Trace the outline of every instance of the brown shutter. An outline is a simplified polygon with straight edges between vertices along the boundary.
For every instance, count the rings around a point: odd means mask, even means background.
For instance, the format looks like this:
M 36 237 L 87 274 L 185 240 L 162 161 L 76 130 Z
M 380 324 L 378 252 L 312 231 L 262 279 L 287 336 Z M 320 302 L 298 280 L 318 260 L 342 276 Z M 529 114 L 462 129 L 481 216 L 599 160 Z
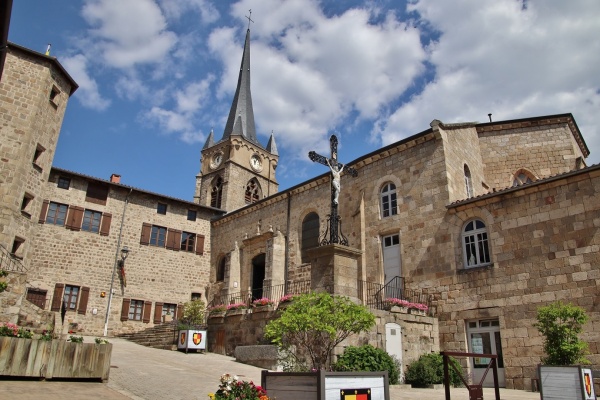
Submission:
M 204 245 L 205 236 L 203 235 L 197 234 L 196 237 L 196 254 L 199 255 L 203 255 Z
M 181 246 L 181 238 L 182 232 L 179 230 L 177 230 L 169 228 L 167 234 L 167 239 L 166 248 L 172 250 L 179 251 Z
M 89 296 L 90 287 L 82 287 L 80 292 L 81 298 L 80 296 L 78 311 L 77 309 L 78 314 L 80 314 L 85 315 L 87 307 Z
M 49 205 L 49 200 L 43 200 L 43 202 L 40 214 L 39 220 L 38 222 L 44 225 L 47 214 L 47 210 Z
M 154 324 L 158 324 L 162 323 L 162 317 L 163 303 L 159 302 L 156 302 L 155 304 L 154 317 Z
M 143 323 L 149 323 L 151 318 L 150 319 L 152 303 L 151 301 L 144 301 L 143 311 L 142 318 Z
M 150 241 L 151 228 L 151 224 L 145 223 L 143 223 L 142 228 L 140 243 L 146 245 L 148 245 Z
M 107 236 L 109 235 L 112 216 L 110 213 L 104 213 L 102 219 L 102 221 L 100 229 L 100 235 Z
M 123 321 L 127 321 L 128 319 L 130 304 L 131 299 L 126 299 L 124 298 L 123 300 L 121 314 L 120 320 Z
M 77 231 L 81 229 L 82 222 L 84 210 L 83 208 L 75 206 L 69 206 L 68 216 L 65 224 L 66 228 Z
M 62 303 L 63 297 L 64 284 L 60 283 L 56 283 L 54 291 L 54 293 L 51 306 L 51 311 L 60 311 Z
M 182 304 L 178 304 L 177 306 L 176 315 L 176 319 L 179 320 L 182 318 L 183 314 L 183 306 Z

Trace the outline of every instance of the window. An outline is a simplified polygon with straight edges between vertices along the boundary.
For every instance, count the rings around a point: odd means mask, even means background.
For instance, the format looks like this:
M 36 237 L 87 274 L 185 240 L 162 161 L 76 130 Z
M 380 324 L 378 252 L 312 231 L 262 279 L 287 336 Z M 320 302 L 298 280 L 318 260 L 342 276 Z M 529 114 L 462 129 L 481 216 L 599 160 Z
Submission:
M 197 234 L 186 232 L 182 232 L 181 239 L 181 250 L 190 252 L 194 252 L 195 239 L 196 235 Z
M 93 203 L 102 205 L 106 205 L 108 194 L 109 189 L 107 185 L 94 182 L 89 182 L 86 193 L 86 197 L 85 201 Z
M 202 294 L 197 292 L 192 292 L 191 295 L 191 299 L 192 301 L 201 300 L 202 298 Z
M 167 204 L 161 203 L 159 202 L 157 206 L 157 213 L 159 214 L 166 215 L 167 211 Z
M 466 224 L 462 234 L 464 257 L 464 262 L 467 267 L 468 268 L 486 265 L 490 263 L 490 257 L 488 243 L 488 237 L 487 230 L 484 223 L 479 219 L 470 221 Z
M 225 277 L 226 257 L 222 257 L 219 262 L 218 264 L 216 277 L 216 281 L 224 281 Z
M 19 237 L 15 237 L 13 241 L 12 249 L 11 250 L 11 254 L 15 257 L 22 259 L 23 257 L 23 251 L 25 239 Z
M 518 186 L 525 184 L 532 183 L 534 179 L 532 174 L 525 170 L 519 170 L 514 176 L 513 183 L 513 187 Z
M 53 85 L 52 89 L 51 89 L 49 97 L 49 101 L 54 105 L 58 105 L 58 102 L 57 102 L 60 91 L 57 87 Z
M 28 288 L 27 291 L 26 296 L 26 300 L 37 306 L 42 309 L 45 309 L 46 300 L 47 292 L 46 290 L 32 288 Z
M 103 213 L 95 211 L 86 209 L 84 213 L 82 225 L 81 230 L 97 233 L 99 233 L 100 228 L 100 224 Z
M 156 226 L 152 226 L 151 231 L 150 240 L 149 244 L 154 246 L 161 247 L 165 247 L 167 228 Z
M 245 194 L 245 203 L 247 204 L 251 204 L 256 202 L 260 200 L 261 194 L 261 189 L 259 184 L 257 180 L 253 179 L 248 182 L 248 183 L 246 187 Z
M 188 210 L 187 213 L 187 220 L 192 221 L 196 221 L 197 217 L 197 211 L 193 210 Z
M 211 189 L 211 204 L 210 202 L 211 207 L 220 208 L 221 208 L 222 194 L 222 187 L 223 183 L 221 177 L 217 177 L 214 182 Z
M 163 305 L 162 312 L 162 316 L 169 314 L 175 316 L 177 311 L 177 304 L 165 303 Z
M 47 216 L 45 222 L 51 224 L 62 226 L 64 226 L 68 207 L 67 205 L 53 202 L 50 202 L 48 206 Z
M 27 217 L 27 218 L 31 218 L 31 206 L 34 196 L 28 193 L 25 193 L 21 204 L 21 214 Z
M 470 170 L 469 168 L 465 163 L 464 168 L 464 175 L 465 183 L 467 198 L 469 198 L 473 197 L 473 191 L 472 180 Z
M 319 244 L 319 218 L 318 214 L 312 212 L 307 214 L 302 223 L 302 232 L 301 255 L 301 259 L 302 263 L 307 263 L 311 261 L 306 251 L 311 248 L 317 247 Z
M 397 215 L 397 200 L 396 187 L 393 183 L 389 183 L 384 185 L 381 191 L 381 209 L 383 218 L 388 217 L 392 215 Z
M 144 301 L 140 300 L 130 300 L 128 319 L 131 320 L 141 321 L 142 319 L 142 315 L 143 311 Z
M 63 301 L 67 310 L 75 310 L 77 306 L 77 301 L 79 294 L 79 287 L 77 286 L 65 285 L 63 297 Z
M 41 157 L 44 152 L 45 152 L 45 148 L 39 144 L 37 144 L 36 150 L 35 150 L 32 162 L 34 166 L 41 170 L 40 161 L 41 163 Z
M 59 188 L 68 190 L 70 186 L 71 179 L 70 178 L 62 177 L 62 176 L 58 178 L 57 187 Z

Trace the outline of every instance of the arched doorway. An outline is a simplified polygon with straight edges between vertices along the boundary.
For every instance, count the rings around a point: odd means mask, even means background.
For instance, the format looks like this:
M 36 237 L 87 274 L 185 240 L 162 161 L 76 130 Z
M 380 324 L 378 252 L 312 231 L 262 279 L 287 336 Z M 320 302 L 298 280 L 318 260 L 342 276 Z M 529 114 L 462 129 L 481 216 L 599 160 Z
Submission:
M 251 288 L 252 292 L 252 300 L 259 299 L 263 297 L 263 284 L 265 277 L 265 254 L 261 253 L 252 259 L 252 284 Z

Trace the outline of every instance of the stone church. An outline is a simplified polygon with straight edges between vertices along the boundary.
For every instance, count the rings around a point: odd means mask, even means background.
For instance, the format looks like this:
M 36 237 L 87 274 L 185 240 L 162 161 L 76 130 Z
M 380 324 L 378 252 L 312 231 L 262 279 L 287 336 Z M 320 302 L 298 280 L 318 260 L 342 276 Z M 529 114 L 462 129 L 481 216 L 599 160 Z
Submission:
M 427 129 L 347 163 L 342 171 L 338 205 L 340 242 L 328 243 L 332 205 L 331 173 L 327 172 L 293 187 L 279 190 L 276 173 L 279 156 L 273 135 L 265 145 L 256 136 L 250 86 L 250 31 L 246 35 L 237 88 L 222 136 L 211 133 L 203 147 L 194 199 L 188 201 L 128 186 L 116 175 L 103 179 L 51 166 L 66 106 L 77 85 L 57 59 L 9 42 L 0 88 L 0 267 L 7 272 L 8 289 L 0 295 L 0 320 L 44 328 L 44 324 L 62 324 L 63 328 L 87 335 L 109 336 L 138 331 L 162 323 L 167 315 L 179 316 L 184 302 L 199 298 L 213 305 L 261 297 L 277 300 L 284 294 L 320 290 L 346 295 L 374 309 L 379 326 L 370 336 L 372 343 L 385 346 L 397 332 L 382 327 L 396 322 L 405 352 L 424 341 L 432 345 L 426 349 L 498 354 L 502 386 L 529 389 L 542 353 L 542 339 L 534 325 L 537 308 L 559 299 L 583 307 L 591 318 L 582 337 L 589 343 L 590 359 L 597 370 L 600 365 L 600 165 L 586 165 L 589 149 L 571 113 L 483 123 L 446 123 L 434 119 Z M 395 316 L 379 308 L 387 295 L 428 304 L 428 316 Z M 468 363 L 474 379 L 488 362 L 473 357 Z M 246 345 L 239 336 L 220 339 Z

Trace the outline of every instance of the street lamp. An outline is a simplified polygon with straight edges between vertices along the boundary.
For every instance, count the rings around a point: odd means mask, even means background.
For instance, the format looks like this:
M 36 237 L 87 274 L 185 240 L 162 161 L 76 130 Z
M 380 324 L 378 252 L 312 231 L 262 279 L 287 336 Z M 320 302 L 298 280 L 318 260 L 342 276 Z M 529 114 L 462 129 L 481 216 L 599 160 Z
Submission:
M 108 328 L 108 324 L 113 294 L 113 290 L 115 274 L 116 272 L 117 266 L 124 268 L 125 261 L 129 254 L 129 250 L 127 246 L 123 246 L 120 253 L 121 260 L 116 260 L 118 253 L 115 257 L 115 261 L 112 274 L 107 309 L 106 313 L 104 329 L 103 336 L 107 337 Z

